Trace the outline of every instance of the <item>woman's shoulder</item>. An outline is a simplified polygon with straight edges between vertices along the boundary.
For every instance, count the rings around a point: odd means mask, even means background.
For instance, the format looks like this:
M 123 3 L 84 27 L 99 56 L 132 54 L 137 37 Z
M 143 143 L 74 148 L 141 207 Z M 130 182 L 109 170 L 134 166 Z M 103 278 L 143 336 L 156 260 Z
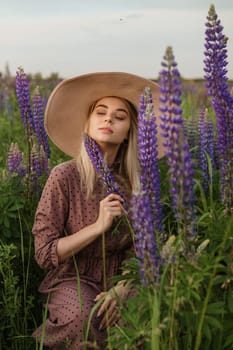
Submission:
M 63 180 L 65 180 L 75 178 L 77 179 L 77 176 L 79 179 L 79 174 L 76 160 L 72 159 L 59 164 L 54 166 L 51 171 L 50 174 L 50 178 L 55 178 L 60 181 Z
M 56 165 L 51 169 L 51 174 L 65 174 L 72 173 L 79 170 L 77 170 L 77 165 L 76 160 L 72 159 Z

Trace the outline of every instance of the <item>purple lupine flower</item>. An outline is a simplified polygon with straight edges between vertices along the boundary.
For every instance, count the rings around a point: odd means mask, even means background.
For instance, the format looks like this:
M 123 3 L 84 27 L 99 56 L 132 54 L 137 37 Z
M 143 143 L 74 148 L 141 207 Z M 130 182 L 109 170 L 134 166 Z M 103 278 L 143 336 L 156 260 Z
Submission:
M 161 122 L 162 135 L 165 139 L 164 145 L 169 167 L 170 183 L 170 191 L 172 199 L 172 204 L 178 223 L 182 225 L 182 233 L 185 234 L 187 239 L 192 239 L 196 233 L 194 223 L 194 178 L 193 180 L 194 173 L 189 146 L 184 134 L 184 126 L 181 105 L 181 87 L 180 74 L 177 67 L 171 47 L 168 47 L 162 63 L 163 68 L 160 73 L 160 107 L 162 124 Z
M 162 125 L 162 135 L 165 139 L 164 146 L 168 149 L 172 147 L 173 140 L 168 136 L 171 136 L 172 132 L 171 128 L 175 126 L 183 125 L 183 119 L 181 115 L 182 114 L 181 105 L 181 84 L 179 72 L 176 67 L 177 65 L 174 59 L 172 48 L 168 47 L 166 51 L 162 65 L 164 69 L 160 71 L 160 100 L 161 104 L 160 106 Z
M 40 176 L 42 175 L 43 171 L 41 160 L 40 152 L 37 151 L 37 146 L 34 144 L 31 151 L 31 174 L 33 178 L 33 179 L 37 181 Z
M 9 148 L 8 155 L 8 169 L 10 174 L 16 174 L 21 178 L 23 178 L 26 174 L 26 169 L 24 165 L 24 161 L 22 152 L 20 151 L 17 143 L 11 143 L 10 150 Z
M 156 117 L 155 117 L 151 91 L 150 88 L 145 88 L 144 94 L 141 95 L 139 106 L 138 123 L 138 151 L 140 164 L 141 168 L 140 175 L 140 181 L 143 193 L 148 193 L 150 200 L 151 213 L 154 221 L 154 232 L 163 232 L 162 221 L 162 210 L 160 194 L 160 180 L 158 162 L 157 136 L 157 132 Z
M 198 124 L 196 118 L 195 119 L 193 115 L 190 119 L 185 119 L 183 120 L 184 126 L 184 133 L 189 145 L 189 147 L 192 153 L 194 158 L 198 157 L 197 156 L 198 135 Z
M 120 194 L 119 191 L 119 187 L 112 173 L 110 168 L 104 159 L 103 154 L 98 144 L 89 135 L 85 134 L 84 137 L 84 143 L 86 151 L 97 173 L 100 177 L 100 179 L 105 187 L 106 189 L 106 193 L 109 194 L 113 193 Z
M 214 126 L 213 121 L 210 119 L 208 119 L 207 122 L 207 136 L 208 142 L 207 147 L 207 151 L 209 155 L 211 161 L 212 167 L 214 170 L 215 168 L 215 141 Z
M 207 109 L 201 109 L 199 119 L 198 125 L 199 137 L 199 159 L 198 159 L 202 177 L 202 181 L 204 190 L 207 191 L 209 185 L 213 180 L 213 171 L 210 173 L 208 166 L 208 162 L 207 157 L 209 157 L 210 162 L 212 170 L 214 169 L 214 143 L 215 145 L 214 136 L 213 123 L 207 116 Z M 209 177 L 212 172 L 212 178 Z
M 160 265 L 156 247 L 156 239 L 154 227 L 154 221 L 153 216 L 151 210 L 151 203 L 148 193 L 141 190 L 137 193 L 134 193 L 132 199 L 132 212 L 131 216 L 135 237 L 135 247 L 136 255 L 138 259 L 139 263 L 139 270 L 142 283 L 145 286 L 153 285 L 159 282 L 159 269 Z
M 131 201 L 132 219 L 132 225 L 134 230 L 136 255 L 139 261 L 139 269 L 142 283 L 144 286 L 157 284 L 159 280 L 160 259 L 157 250 L 156 237 L 157 233 L 161 233 L 163 229 L 162 222 L 162 211 L 160 199 L 160 183 L 158 163 L 157 134 L 156 118 L 154 113 L 152 95 L 150 88 L 146 88 L 140 98 L 138 120 L 138 152 L 140 164 L 140 190 L 134 193 Z
M 41 165 L 42 173 L 44 173 L 47 177 L 49 174 L 49 159 L 47 155 L 44 150 L 44 148 L 41 144 L 39 152 Z
M 5 108 L 6 113 L 8 117 L 12 122 L 13 118 L 13 110 L 12 105 L 10 99 L 9 89 L 6 86 L 3 91 L 3 96 L 2 94 L 3 99 L 3 103 Z
M 31 109 L 30 101 L 29 84 L 26 75 L 23 70 L 22 68 L 19 68 L 16 73 L 16 93 L 19 105 L 21 118 L 23 122 L 24 127 L 26 131 L 27 136 L 30 137 L 35 129 L 32 112 Z
M 37 137 L 39 144 L 43 146 L 45 153 L 47 156 L 47 158 L 50 158 L 50 150 L 47 133 L 46 132 L 44 126 L 44 110 L 45 104 L 39 92 L 39 89 L 37 88 L 32 98 L 33 108 L 33 116 L 35 129 L 35 133 Z
M 220 168 L 220 180 L 222 200 L 228 212 L 231 213 L 233 206 L 233 96 L 231 95 L 227 81 L 227 50 L 226 46 L 227 42 L 227 38 L 223 33 L 223 27 L 216 13 L 214 5 L 211 5 L 208 13 L 205 34 L 205 65 L 204 69 L 205 73 L 206 85 L 208 95 L 212 97 L 212 105 L 215 111 L 217 119 L 217 140 L 218 138 L 217 151 L 218 161 Z
M 42 160 L 41 151 L 41 146 L 38 151 L 38 146 L 35 144 L 34 143 L 31 152 L 31 160 L 30 179 L 30 191 L 33 191 L 34 193 L 38 193 L 40 192 L 40 188 L 39 181 L 40 178 L 44 172 L 44 164 Z

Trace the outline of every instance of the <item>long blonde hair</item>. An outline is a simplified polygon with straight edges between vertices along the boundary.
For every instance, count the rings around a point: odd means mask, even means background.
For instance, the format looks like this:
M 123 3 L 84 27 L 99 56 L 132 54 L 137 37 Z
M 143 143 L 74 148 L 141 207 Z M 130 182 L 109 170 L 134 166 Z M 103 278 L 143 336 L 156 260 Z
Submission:
M 122 178 L 122 180 L 127 180 L 132 191 L 138 187 L 139 179 L 139 164 L 137 150 L 137 112 L 133 104 L 124 98 L 120 98 L 116 96 L 110 96 L 118 98 L 125 104 L 129 112 L 130 116 L 130 125 L 129 134 L 127 142 L 122 143 L 118 152 L 117 159 L 120 164 L 118 176 Z M 96 182 L 97 177 L 96 172 L 90 159 L 87 153 L 85 148 L 84 141 L 82 140 L 78 157 L 77 158 L 77 164 L 80 174 L 81 183 L 84 187 L 89 198 L 94 192 L 94 186 Z M 90 115 L 93 111 L 98 101 L 95 101 L 91 106 L 89 110 L 88 116 L 84 132 L 86 132 Z

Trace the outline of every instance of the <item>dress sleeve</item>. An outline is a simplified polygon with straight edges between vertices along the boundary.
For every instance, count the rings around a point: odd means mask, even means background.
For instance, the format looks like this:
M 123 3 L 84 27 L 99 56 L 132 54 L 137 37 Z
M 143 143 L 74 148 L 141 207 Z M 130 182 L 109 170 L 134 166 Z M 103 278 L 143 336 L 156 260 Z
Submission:
M 43 190 L 36 212 L 32 232 L 34 236 L 35 254 L 35 258 L 39 266 L 44 269 L 49 269 L 58 266 L 57 245 L 58 240 L 63 234 L 68 212 L 68 180 L 61 166 L 57 166 L 52 170 Z

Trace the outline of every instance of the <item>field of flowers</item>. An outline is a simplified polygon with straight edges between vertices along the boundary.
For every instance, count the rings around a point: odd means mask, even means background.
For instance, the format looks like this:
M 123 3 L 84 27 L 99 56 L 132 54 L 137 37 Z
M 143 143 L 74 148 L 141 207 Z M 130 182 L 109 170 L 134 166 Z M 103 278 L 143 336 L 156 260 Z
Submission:
M 130 273 L 123 276 L 132 282 L 138 293 L 121 310 L 121 324 L 109 330 L 107 349 L 141 350 L 225 350 L 233 349 L 233 97 L 231 92 L 233 85 L 227 76 L 227 40 L 220 21 L 213 5 L 211 4 L 205 25 L 203 80 L 182 80 L 171 46 L 166 49 L 158 79 L 160 87 L 160 117 L 166 155 L 163 159 L 157 160 L 157 122 L 150 90 L 146 88 L 139 101 L 138 130 L 138 147 L 141 166 L 141 186 L 133 196 L 130 208 L 133 218 L 131 227 L 134 235 L 136 257 L 132 257 L 125 267 Z M 68 158 L 52 145 L 48 139 L 43 126 L 44 111 L 48 95 L 61 79 L 55 75 L 46 79 L 39 76 L 29 76 L 19 67 L 14 78 L 7 72 L 0 77 L 0 136 L 1 140 L 0 173 L 0 349 L 6 350 L 45 349 L 42 344 L 36 344 L 30 335 L 46 316 L 46 309 L 42 310 L 43 301 L 37 291 L 44 272 L 39 269 L 34 261 L 33 242 L 31 231 L 36 206 L 42 189 L 51 168 Z M 105 185 L 117 190 L 117 185 L 106 168 L 100 166 L 97 170 L 102 176 Z M 87 141 L 87 147 L 95 147 Z

